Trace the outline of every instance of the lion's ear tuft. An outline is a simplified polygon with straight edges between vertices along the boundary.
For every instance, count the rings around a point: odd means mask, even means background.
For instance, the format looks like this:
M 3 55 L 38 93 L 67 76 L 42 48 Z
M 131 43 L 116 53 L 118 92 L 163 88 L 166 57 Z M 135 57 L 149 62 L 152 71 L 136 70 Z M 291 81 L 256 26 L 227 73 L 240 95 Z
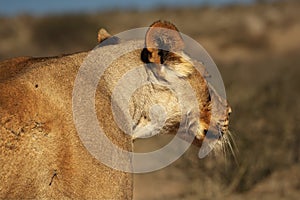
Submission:
M 172 23 L 166 21 L 162 21 L 160 20 L 153 23 L 148 30 L 146 34 L 145 43 L 146 49 L 148 53 L 147 60 L 150 62 L 154 63 L 161 64 L 164 62 L 164 58 L 168 53 L 169 52 L 176 52 L 180 51 L 184 49 L 184 43 L 182 38 L 178 30 Z

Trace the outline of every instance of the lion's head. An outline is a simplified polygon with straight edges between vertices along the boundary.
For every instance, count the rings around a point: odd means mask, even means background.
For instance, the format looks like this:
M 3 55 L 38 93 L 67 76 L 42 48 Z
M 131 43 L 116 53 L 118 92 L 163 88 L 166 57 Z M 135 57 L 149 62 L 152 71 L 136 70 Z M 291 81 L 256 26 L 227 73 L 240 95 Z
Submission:
M 231 109 L 226 99 L 222 97 L 206 79 L 209 75 L 204 65 L 201 61 L 191 58 L 185 51 L 185 43 L 177 29 L 173 24 L 165 21 L 156 21 L 150 27 L 146 33 L 144 41 L 123 41 L 116 37 L 112 37 L 104 30 L 99 31 L 99 42 L 104 41 L 99 47 L 111 49 L 112 47 L 106 45 L 114 44 L 118 41 L 118 50 L 120 51 L 127 46 L 138 45 L 143 47 L 136 51 L 125 54 L 110 66 L 105 74 L 106 83 L 112 92 L 116 86 L 119 79 L 130 70 L 134 70 L 138 66 L 143 65 L 148 83 L 137 89 L 131 97 L 129 106 L 130 116 L 133 120 L 132 128 L 133 130 L 133 139 L 148 137 L 158 133 L 163 134 L 169 133 L 176 134 L 182 121 L 186 123 L 184 133 L 178 135 L 185 140 L 191 135 L 195 137 L 194 144 L 201 146 L 204 138 L 222 141 L 227 140 L 229 133 L 228 128 Z M 191 100 L 192 96 L 185 97 L 185 107 L 182 111 L 182 105 L 175 93 L 180 93 L 181 96 L 193 95 L 188 93 L 185 84 L 190 85 L 197 100 L 196 104 Z M 141 79 L 141 75 L 136 75 L 135 79 Z M 127 60 L 126 66 L 121 64 Z M 163 109 L 156 105 L 162 105 Z M 122 104 L 122 99 L 118 104 Z M 176 87 L 177 91 L 173 92 Z

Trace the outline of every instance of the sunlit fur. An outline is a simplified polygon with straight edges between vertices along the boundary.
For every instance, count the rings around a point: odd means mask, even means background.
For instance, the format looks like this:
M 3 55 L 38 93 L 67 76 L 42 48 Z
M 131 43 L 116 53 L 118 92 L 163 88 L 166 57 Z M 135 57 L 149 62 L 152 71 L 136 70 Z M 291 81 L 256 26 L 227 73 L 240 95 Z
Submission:
M 231 108 L 228 104 L 227 100 L 220 96 L 214 88 L 206 79 L 206 77 L 210 77 L 204 64 L 189 57 L 184 51 L 184 46 L 180 34 L 175 26 L 167 22 L 161 21 L 157 21 L 151 26 L 146 35 L 145 43 L 146 47 L 146 62 L 150 63 L 151 67 L 150 68 L 157 78 L 158 80 L 168 82 L 171 78 L 170 74 L 174 72 L 179 79 L 184 79 L 190 83 L 196 92 L 199 105 L 200 115 L 198 123 L 201 126 L 194 132 L 196 139 L 194 143 L 200 147 L 209 130 L 210 135 L 218 140 L 216 148 L 221 147 L 224 153 L 228 151 L 227 148 L 236 157 L 233 143 L 234 141 L 230 132 L 228 129 L 229 123 L 229 116 L 231 112 Z M 170 38 L 174 38 L 175 42 L 170 42 Z M 159 29 L 154 29 L 155 27 L 159 27 Z M 214 110 L 211 106 L 215 106 Z M 169 28 L 172 31 L 168 31 Z

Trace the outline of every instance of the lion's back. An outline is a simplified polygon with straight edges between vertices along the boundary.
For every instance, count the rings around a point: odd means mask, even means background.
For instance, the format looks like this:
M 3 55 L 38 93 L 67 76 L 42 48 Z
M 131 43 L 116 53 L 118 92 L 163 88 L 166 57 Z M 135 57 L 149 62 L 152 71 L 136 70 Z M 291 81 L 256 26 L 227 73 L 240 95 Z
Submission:
M 109 198 L 113 193 L 117 199 L 124 199 L 131 198 L 132 193 L 130 175 L 126 173 L 115 171 L 98 162 L 85 150 L 80 141 L 75 129 L 72 116 L 72 93 L 74 80 L 86 53 L 80 53 L 66 56 L 49 58 L 35 58 L 25 57 L 8 60 L 0 63 L 0 161 L 0 199 L 13 198 L 60 198 L 64 197 L 75 198 L 93 197 L 98 198 Z M 116 180 L 125 187 L 121 188 L 116 184 L 106 185 Z

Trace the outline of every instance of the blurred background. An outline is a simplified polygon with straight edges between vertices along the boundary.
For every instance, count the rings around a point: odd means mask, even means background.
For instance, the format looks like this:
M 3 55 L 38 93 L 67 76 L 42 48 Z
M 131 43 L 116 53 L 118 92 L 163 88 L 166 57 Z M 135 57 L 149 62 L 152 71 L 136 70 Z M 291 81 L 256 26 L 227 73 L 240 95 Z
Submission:
M 179 30 L 198 41 L 209 53 L 215 61 L 223 77 L 229 101 L 233 110 L 230 127 L 236 141 L 237 162 L 229 151 L 222 155 L 213 154 L 201 160 L 197 157 L 199 149 L 193 146 L 178 160 L 170 166 L 159 171 L 141 175 L 135 175 L 135 199 L 151 200 L 166 199 L 282 199 L 300 199 L 300 103 L 299 99 L 300 71 L 300 2 L 296 0 L 269 1 L 265 0 L 211 0 L 191 0 L 181 1 L 165 0 L 143 1 L 136 0 L 118 1 L 114 0 L 104 1 L 91 0 L 87 1 L 77 0 L 70 1 L 60 0 L 43 1 L 37 0 L 12 0 L 8 1 L 0 0 L 0 61 L 17 56 L 50 56 L 90 50 L 96 46 L 98 29 L 103 27 L 113 34 L 133 28 L 144 27 L 159 19 L 169 20 L 175 24 Z M 160 136 L 136 143 L 137 149 L 141 150 L 148 146 L 161 146 L 169 139 Z

